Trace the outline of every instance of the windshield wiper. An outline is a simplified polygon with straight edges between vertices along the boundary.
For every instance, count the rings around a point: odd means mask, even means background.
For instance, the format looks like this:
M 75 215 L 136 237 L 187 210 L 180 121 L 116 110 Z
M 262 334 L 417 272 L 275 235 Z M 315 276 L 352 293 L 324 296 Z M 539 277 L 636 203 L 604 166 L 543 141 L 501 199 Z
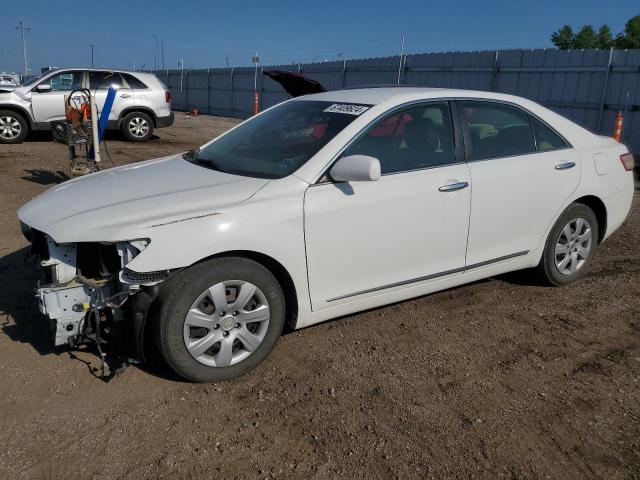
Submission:
M 196 148 L 198 149 L 194 149 L 186 151 L 182 156 L 184 159 L 188 160 L 192 160 L 194 159 L 196 154 L 200 151 L 200 148 Z
M 207 168 L 208 168 L 222 172 L 226 172 L 215 160 L 208 158 L 198 158 L 194 156 L 193 160 L 192 158 L 193 163 L 201 165 Z

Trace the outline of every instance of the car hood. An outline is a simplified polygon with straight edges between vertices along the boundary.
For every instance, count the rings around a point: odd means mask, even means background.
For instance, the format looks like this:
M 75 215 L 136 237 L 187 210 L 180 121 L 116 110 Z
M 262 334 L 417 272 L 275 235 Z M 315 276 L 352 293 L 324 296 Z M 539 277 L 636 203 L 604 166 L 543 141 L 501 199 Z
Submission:
M 48 234 L 58 243 L 93 241 L 110 241 L 129 240 L 149 236 L 149 228 L 220 213 L 224 207 L 237 204 L 248 199 L 266 184 L 269 180 L 232 175 L 195 165 L 177 155 L 106 170 L 65 182 L 43 193 L 19 209 L 18 216 L 24 224 Z

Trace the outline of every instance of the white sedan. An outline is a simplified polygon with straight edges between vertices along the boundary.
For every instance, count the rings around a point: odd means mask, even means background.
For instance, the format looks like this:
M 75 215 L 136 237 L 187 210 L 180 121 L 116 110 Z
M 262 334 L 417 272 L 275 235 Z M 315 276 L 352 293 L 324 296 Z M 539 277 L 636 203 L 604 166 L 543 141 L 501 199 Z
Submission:
M 216 381 L 240 376 L 260 364 L 274 347 L 285 326 L 296 329 L 334 318 L 516 270 L 529 269 L 552 285 L 563 286 L 583 276 L 599 244 L 621 226 L 630 209 L 633 193 L 633 158 L 622 144 L 594 134 L 532 101 L 508 95 L 475 91 L 398 87 L 333 91 L 295 98 L 262 112 L 193 152 L 107 170 L 61 184 L 24 205 L 17 213 L 42 270 L 38 293 L 41 311 L 55 322 L 56 345 L 95 342 L 99 346 L 119 338 L 131 340 L 137 359 L 143 359 L 144 337 L 152 333 L 165 360 L 178 374 L 191 381 Z

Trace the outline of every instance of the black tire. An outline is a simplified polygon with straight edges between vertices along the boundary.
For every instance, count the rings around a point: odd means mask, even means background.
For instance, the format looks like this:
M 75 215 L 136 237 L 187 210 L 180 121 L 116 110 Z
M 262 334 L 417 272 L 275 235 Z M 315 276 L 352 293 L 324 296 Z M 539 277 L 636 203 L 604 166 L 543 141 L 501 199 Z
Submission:
M 29 132 L 29 125 L 23 115 L 10 110 L 0 110 L 0 144 L 14 144 L 21 143 L 25 138 Z M 16 129 L 20 129 L 18 133 L 15 132 Z
M 588 206 L 578 203 L 574 203 L 569 206 L 560 216 L 552 228 L 546 241 L 544 251 L 540 263 L 537 268 L 537 272 L 543 282 L 555 286 L 563 286 L 574 282 L 582 276 L 587 271 L 595 253 L 598 241 L 599 226 L 594 212 Z M 581 257 L 584 262 L 575 272 L 567 274 L 561 272 L 556 263 L 556 258 L 560 259 L 566 254 L 560 254 L 556 257 L 556 245 L 563 230 L 569 223 L 577 219 L 581 219 L 586 221 L 591 229 L 591 241 L 586 260 Z
M 169 366 L 178 374 L 189 381 L 198 382 L 214 382 L 236 378 L 254 369 L 268 356 L 280 337 L 285 323 L 285 300 L 280 284 L 270 271 L 258 263 L 249 259 L 238 257 L 222 257 L 200 263 L 180 273 L 174 278 L 168 280 L 159 297 L 159 316 L 155 331 L 156 342 L 163 357 Z M 210 366 L 202 363 L 191 355 L 185 343 L 184 330 L 186 316 L 193 303 L 209 288 L 223 281 L 238 281 L 249 282 L 258 288 L 266 299 L 269 309 L 269 321 L 264 337 L 258 347 L 242 360 L 229 366 Z M 210 314 L 216 319 L 217 312 Z
M 123 118 L 121 125 L 121 130 L 124 136 L 128 141 L 135 142 L 141 142 L 149 140 L 153 134 L 154 126 L 153 119 L 146 113 L 138 111 L 127 113 L 127 115 Z

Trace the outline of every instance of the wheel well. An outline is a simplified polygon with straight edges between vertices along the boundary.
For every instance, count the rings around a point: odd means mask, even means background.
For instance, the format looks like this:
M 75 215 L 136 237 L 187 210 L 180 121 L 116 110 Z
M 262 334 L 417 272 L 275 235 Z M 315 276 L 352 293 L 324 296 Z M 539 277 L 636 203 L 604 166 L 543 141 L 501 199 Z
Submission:
M 0 105 L 0 110 L 5 110 L 12 111 L 12 112 L 20 114 L 25 120 L 28 124 L 30 128 L 33 126 L 32 118 L 26 110 L 20 107 L 13 105 Z
M 606 208 L 602 200 L 595 196 L 589 195 L 578 199 L 573 203 L 580 203 L 590 208 L 595 214 L 598 224 L 598 244 L 602 241 L 605 235 L 607 226 L 607 213 Z
M 241 250 L 237 251 L 231 251 L 215 255 L 208 258 L 233 257 L 241 257 L 250 259 L 260 264 L 269 270 L 277 279 L 283 291 L 285 299 L 286 316 L 285 323 L 285 328 L 291 330 L 295 329 L 298 315 L 298 307 L 297 294 L 293 280 L 289 273 L 280 262 L 267 255 L 252 251 L 246 251 Z
M 146 114 L 150 116 L 153 122 L 154 129 L 157 125 L 157 118 L 154 112 L 150 109 L 143 107 L 132 107 L 125 110 L 120 114 L 120 124 L 121 124 L 125 116 L 131 113 L 137 112 L 141 112 Z
M 195 264 L 214 258 L 229 257 L 240 257 L 250 259 L 260 264 L 269 270 L 277 279 L 283 291 L 285 299 L 286 318 L 285 319 L 285 330 L 290 331 L 294 330 L 296 325 L 298 314 L 298 305 L 296 289 L 291 276 L 281 263 L 267 255 L 252 251 L 230 251 L 208 257 L 203 259 Z M 157 326 L 155 321 L 157 318 L 160 306 L 158 296 L 154 294 L 154 297 L 145 313 L 145 318 L 134 335 L 140 335 L 142 350 L 137 352 L 141 361 L 149 355 L 156 356 L 157 354 L 155 345 L 153 341 L 153 335 Z M 161 287 L 172 280 L 171 275 L 161 286 Z

